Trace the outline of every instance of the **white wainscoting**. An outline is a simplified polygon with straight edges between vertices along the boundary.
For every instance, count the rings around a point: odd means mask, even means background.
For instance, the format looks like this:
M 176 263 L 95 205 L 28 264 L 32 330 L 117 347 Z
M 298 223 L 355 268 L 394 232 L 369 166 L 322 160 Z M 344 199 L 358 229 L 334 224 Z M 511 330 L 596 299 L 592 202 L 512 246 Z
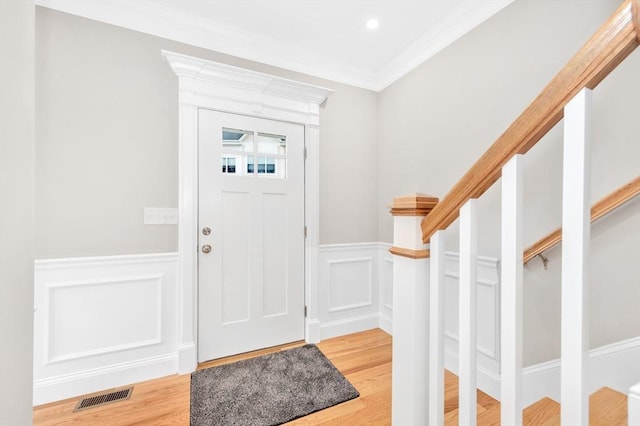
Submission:
M 380 270 L 380 243 L 356 243 L 347 244 L 322 245 L 319 249 L 319 271 L 317 309 L 320 326 L 320 335 L 323 339 L 366 330 L 379 327 L 380 309 Z
M 34 361 L 34 405 L 40 404 L 176 373 L 178 369 L 178 330 L 177 253 L 37 260 L 35 264 Z M 321 339 L 377 328 L 392 334 L 393 310 L 393 257 L 388 251 L 390 244 L 374 242 L 368 243 L 325 245 L 319 247 L 317 307 L 311 307 L 317 312 Z M 499 400 L 499 268 L 497 259 L 479 257 L 478 262 L 478 387 Z M 590 351 L 591 390 L 605 385 L 624 392 L 640 378 L 640 337 Z M 446 343 L 445 367 L 456 374 L 458 366 L 457 339 L 458 255 L 449 251 L 446 255 L 445 325 Z M 526 406 L 545 396 L 557 399 L 559 394 L 559 360 L 524 368 L 524 397 Z
M 175 373 L 177 369 L 177 304 L 176 277 L 177 253 L 136 255 L 36 260 L 34 274 L 34 405 L 40 404 Z
M 389 334 L 392 334 L 393 312 L 393 255 L 388 251 L 392 245 L 385 243 L 379 243 L 378 253 L 379 265 L 378 274 L 380 301 L 380 310 L 379 327 Z
M 477 382 L 479 388 L 495 398 L 499 398 L 500 352 L 500 292 L 499 263 L 497 259 L 488 257 L 478 256 L 477 265 L 477 354 L 478 371 Z M 445 252 L 445 367 L 456 375 L 458 370 L 458 314 L 459 254 L 452 252 Z M 498 383 L 496 387 L 496 378 Z

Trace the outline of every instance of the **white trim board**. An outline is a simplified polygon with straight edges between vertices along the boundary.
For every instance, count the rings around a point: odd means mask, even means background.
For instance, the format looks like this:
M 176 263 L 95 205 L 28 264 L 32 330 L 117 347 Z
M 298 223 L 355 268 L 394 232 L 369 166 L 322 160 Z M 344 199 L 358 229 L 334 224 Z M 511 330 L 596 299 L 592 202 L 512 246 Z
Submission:
M 640 379 L 640 365 L 638 361 L 640 357 L 640 337 L 636 337 L 589 351 L 589 393 L 592 393 L 604 386 L 609 387 L 622 393 L 626 394 L 629 388 Z M 560 359 L 550 361 L 527 367 L 523 369 L 523 401 L 525 408 L 546 396 L 557 402 L 560 402 Z M 478 366 L 478 388 L 485 392 L 494 398 L 500 401 L 500 375 Z M 446 351 L 445 368 L 457 375 L 458 367 L 458 359 L 457 354 L 451 351 Z
M 588 392 L 592 393 L 605 386 L 626 394 L 629 388 L 640 379 L 640 337 L 637 337 L 590 350 L 589 353 Z M 524 402 L 527 406 L 546 396 L 558 402 L 560 401 L 560 359 L 551 361 L 524 368 L 523 372 L 524 380 Z
M 308 230 L 305 245 L 305 297 L 308 310 L 305 327 L 305 339 L 310 342 L 316 342 L 321 338 L 316 307 L 319 228 L 319 127 L 320 104 L 333 92 L 328 89 L 177 53 L 162 51 L 171 68 L 178 77 L 179 87 L 179 161 L 178 286 L 180 302 L 178 315 L 179 321 L 179 374 L 194 372 L 197 365 L 197 305 L 198 195 L 198 109 L 204 108 L 268 119 L 286 121 L 305 125 L 305 146 L 307 150 L 307 160 L 305 166 L 305 224 Z
M 85 370 L 75 373 L 62 375 L 40 380 L 34 380 L 34 406 L 108 389 L 145 381 L 175 374 L 177 362 L 177 354 L 165 354 L 103 367 L 89 370 Z

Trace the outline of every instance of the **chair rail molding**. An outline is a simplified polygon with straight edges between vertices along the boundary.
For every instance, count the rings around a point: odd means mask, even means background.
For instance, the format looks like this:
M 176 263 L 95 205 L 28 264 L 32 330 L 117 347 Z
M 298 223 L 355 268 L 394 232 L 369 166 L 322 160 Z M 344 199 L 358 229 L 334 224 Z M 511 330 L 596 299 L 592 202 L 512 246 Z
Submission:
M 319 126 L 320 106 L 333 91 L 328 89 L 263 73 L 163 50 L 162 54 L 178 77 L 179 96 L 179 172 L 178 269 L 178 286 L 179 352 L 178 373 L 185 374 L 194 371 L 197 365 L 197 275 L 198 151 L 198 109 L 203 108 L 275 120 L 287 121 L 305 125 L 305 146 L 307 150 L 307 159 L 305 163 L 305 221 L 308 231 L 305 243 L 305 294 L 308 311 L 305 327 L 306 341 L 315 342 L 320 340 L 320 323 L 317 310 L 317 291 L 319 231 Z

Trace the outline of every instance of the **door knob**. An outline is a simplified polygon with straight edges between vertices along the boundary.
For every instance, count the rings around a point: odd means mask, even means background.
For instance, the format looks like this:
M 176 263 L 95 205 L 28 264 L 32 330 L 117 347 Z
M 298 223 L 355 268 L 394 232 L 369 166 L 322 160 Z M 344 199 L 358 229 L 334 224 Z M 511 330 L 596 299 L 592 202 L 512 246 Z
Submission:
M 212 248 L 211 245 L 206 244 L 208 245 L 202 245 L 202 252 L 206 254 L 211 252 Z

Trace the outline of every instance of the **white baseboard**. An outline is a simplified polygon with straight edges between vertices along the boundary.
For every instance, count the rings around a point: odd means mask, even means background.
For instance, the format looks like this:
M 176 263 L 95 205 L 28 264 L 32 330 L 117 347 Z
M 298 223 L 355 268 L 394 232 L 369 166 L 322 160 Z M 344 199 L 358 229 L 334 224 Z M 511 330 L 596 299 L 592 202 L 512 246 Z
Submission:
M 306 343 L 317 343 L 321 341 L 321 336 L 320 321 L 316 319 L 308 319 L 306 325 L 307 330 L 306 333 Z
M 393 329 L 393 323 L 391 318 L 380 314 L 379 319 L 379 323 L 378 327 L 387 333 L 391 335 L 392 335 Z
M 605 386 L 626 394 L 631 386 L 640 380 L 640 336 L 594 349 L 589 352 L 589 394 Z M 559 402 L 560 398 L 560 359 L 551 361 L 525 368 L 523 372 L 524 399 L 525 407 L 544 397 L 548 397 Z
M 94 392 L 98 390 L 107 389 L 175 374 L 177 369 L 177 353 L 172 353 L 100 368 L 34 381 L 34 406 L 54 401 L 75 397 Z
M 198 362 L 197 361 L 197 355 L 196 344 L 192 342 L 192 343 L 181 345 L 178 351 L 178 366 L 177 370 L 178 374 L 188 374 L 196 370 Z
M 640 380 L 640 337 L 629 339 L 589 351 L 589 394 L 605 386 L 609 387 L 622 393 L 627 394 L 629 388 Z M 560 359 L 550 361 L 525 368 L 523 372 L 523 403 L 526 407 L 545 397 L 548 397 L 560 403 Z M 500 401 L 500 376 L 486 369 L 478 368 L 477 384 L 479 389 Z M 445 354 L 445 367 L 456 375 L 458 370 L 458 358 L 456 353 L 448 351 Z
M 373 329 L 378 328 L 379 324 L 379 315 L 377 313 L 359 317 L 355 317 L 329 322 L 322 323 L 320 329 L 321 339 L 326 339 Z

